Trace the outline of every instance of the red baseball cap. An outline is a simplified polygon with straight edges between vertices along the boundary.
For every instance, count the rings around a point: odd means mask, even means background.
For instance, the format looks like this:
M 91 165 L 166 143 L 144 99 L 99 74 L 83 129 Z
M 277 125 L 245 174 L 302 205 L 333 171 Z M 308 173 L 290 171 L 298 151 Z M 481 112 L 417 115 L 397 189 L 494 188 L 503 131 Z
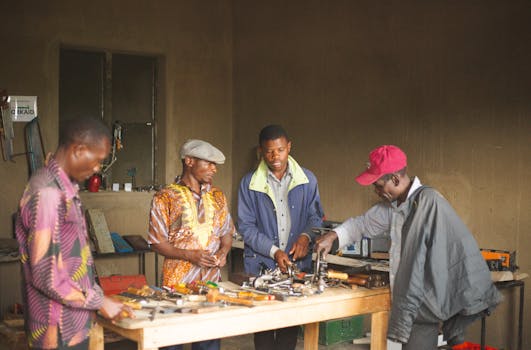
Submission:
M 370 152 L 369 157 L 370 162 L 368 168 L 362 173 L 356 177 L 356 181 L 360 184 L 365 186 L 370 185 L 377 181 L 381 176 L 388 174 L 393 173 L 402 169 L 407 166 L 407 158 L 405 153 L 399 148 L 393 145 L 383 145 Z

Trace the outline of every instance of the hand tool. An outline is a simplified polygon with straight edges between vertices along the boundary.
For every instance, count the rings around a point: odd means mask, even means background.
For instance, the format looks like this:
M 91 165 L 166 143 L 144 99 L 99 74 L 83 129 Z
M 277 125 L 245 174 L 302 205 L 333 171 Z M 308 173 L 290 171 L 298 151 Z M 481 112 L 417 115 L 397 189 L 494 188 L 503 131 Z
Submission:
M 248 306 L 254 306 L 253 300 L 230 297 L 220 293 L 217 289 L 212 289 L 208 291 L 207 296 L 207 301 L 213 303 L 214 303 L 221 300 L 229 303 Z
M 349 275 L 348 274 L 343 272 L 337 271 L 330 269 L 329 268 L 326 272 L 326 276 L 327 278 L 343 280 L 347 280 L 349 277 Z
M 367 279 L 367 281 L 372 281 L 379 280 L 377 281 L 383 280 L 383 275 L 381 274 L 369 274 L 358 273 L 354 274 L 349 274 L 349 277 L 355 277 L 360 278 Z
M 151 310 L 150 315 L 149 317 L 150 321 L 154 321 L 155 318 L 157 313 L 159 312 L 160 308 L 158 305 L 156 306 Z
M 354 284 L 362 286 L 366 286 L 368 281 L 367 279 L 359 277 L 351 276 L 349 276 L 347 280 L 347 283 L 350 284 Z
M 116 296 L 120 296 L 131 299 L 133 301 L 145 303 L 149 300 L 162 301 L 168 301 L 177 305 L 181 304 L 183 300 L 181 295 L 175 295 L 169 296 L 168 293 L 155 291 L 154 295 L 146 296 L 140 296 L 136 294 L 128 292 L 122 292 Z
M 182 307 L 176 307 L 160 305 L 156 305 L 152 306 L 142 305 L 142 310 L 149 310 L 149 320 L 152 321 L 156 318 L 156 315 L 160 313 L 164 314 L 168 314 L 172 313 L 181 312 Z
M 239 291 L 237 294 L 238 298 L 243 299 L 250 299 L 256 301 L 258 301 L 275 300 L 275 296 L 270 294 L 255 293 L 251 291 Z
M 202 302 L 207 301 L 207 299 L 206 295 L 191 294 L 189 295 L 184 296 L 184 298 L 186 301 L 197 302 Z
M 388 284 L 384 279 L 368 278 L 360 276 L 353 275 L 349 275 L 349 277 L 347 281 L 345 281 L 349 284 L 354 284 L 365 287 L 370 289 L 375 288 L 385 287 Z
M 144 285 L 142 288 L 128 287 L 127 292 L 139 296 L 148 297 L 146 296 L 151 296 L 156 292 L 147 285 Z
M 268 295 L 274 298 L 270 300 L 274 300 L 281 301 L 285 301 L 287 300 L 287 296 L 280 293 L 274 291 L 268 292 L 263 291 L 256 289 L 253 288 L 247 285 L 242 285 L 242 289 L 245 291 L 250 291 L 259 295 Z
M 323 260 L 322 253 L 323 252 L 319 252 L 316 257 L 315 263 L 314 266 L 314 274 L 312 282 L 313 284 L 317 285 L 318 293 L 322 293 L 326 287 L 326 283 L 324 279 L 326 276 L 327 262 Z

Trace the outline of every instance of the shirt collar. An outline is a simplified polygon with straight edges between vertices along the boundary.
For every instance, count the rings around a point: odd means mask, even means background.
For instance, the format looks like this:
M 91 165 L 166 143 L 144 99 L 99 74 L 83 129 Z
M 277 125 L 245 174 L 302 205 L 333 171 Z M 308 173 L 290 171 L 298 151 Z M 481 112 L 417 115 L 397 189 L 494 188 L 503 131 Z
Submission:
M 392 207 L 395 209 L 397 209 L 405 207 L 404 203 L 408 202 L 408 201 L 413 193 L 420 187 L 423 186 L 418 178 L 419 177 L 414 177 L 413 180 L 413 182 L 408 192 L 406 202 L 403 203 L 399 206 L 397 206 L 397 202 L 396 200 L 391 203 Z
M 268 168 L 267 172 L 268 174 L 268 179 L 271 179 L 278 182 L 281 182 L 285 180 L 291 179 L 293 176 L 293 174 L 289 165 L 289 163 L 288 162 L 286 170 L 281 179 L 278 179 L 270 169 Z
M 200 185 L 200 188 L 201 194 L 204 193 L 208 192 L 211 190 L 212 184 L 208 183 L 204 183 Z M 192 193 L 196 193 L 182 181 L 182 176 L 180 175 L 176 177 L 175 182 L 176 183 L 183 186 L 187 187 Z
M 69 198 L 77 197 L 79 192 L 79 185 L 74 180 L 73 182 L 63 168 L 59 166 L 59 165 L 53 157 L 48 162 L 47 166 L 52 172 L 57 180 L 59 185 L 65 192 Z
M 253 173 L 249 185 L 249 189 L 251 190 L 269 194 L 267 185 L 268 181 L 268 168 L 266 162 L 262 159 L 257 168 Z M 302 167 L 290 156 L 288 156 L 288 161 L 290 172 L 292 175 L 288 189 L 289 191 L 295 187 L 305 184 L 309 183 L 309 180 L 304 171 Z
M 412 186 L 411 186 L 407 196 L 407 199 L 409 199 L 412 194 L 420 187 L 423 186 L 418 178 L 419 177 L 414 177 Z

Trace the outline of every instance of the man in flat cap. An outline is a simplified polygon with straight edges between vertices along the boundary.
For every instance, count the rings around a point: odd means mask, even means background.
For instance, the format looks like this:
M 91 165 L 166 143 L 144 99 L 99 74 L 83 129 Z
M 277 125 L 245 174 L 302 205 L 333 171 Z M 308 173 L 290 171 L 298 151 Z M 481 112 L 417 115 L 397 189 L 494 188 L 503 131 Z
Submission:
M 358 183 L 365 186 L 373 184 L 375 193 L 383 200 L 360 216 L 350 218 L 331 232 L 317 239 L 316 252 L 329 253 L 336 238 L 341 248 L 366 237 L 391 237 L 390 260 L 390 276 L 392 295 L 392 305 L 387 336 L 390 340 L 402 343 L 402 350 L 437 350 L 438 334 L 441 322 L 444 337 L 451 346 L 464 342 L 464 331 L 467 326 L 486 312 L 490 312 L 501 300 L 501 296 L 492 282 L 490 273 L 473 236 L 443 196 L 433 188 L 422 185 L 417 177 L 410 178 L 407 173 L 407 156 L 401 149 L 392 145 L 383 145 L 373 150 L 369 156 L 369 167 L 355 179 Z
M 183 168 L 181 176 L 177 177 L 176 181 L 155 194 L 151 205 L 149 232 L 149 239 L 152 249 L 165 257 L 162 274 L 163 286 L 174 287 L 181 283 L 188 283 L 196 281 L 219 281 L 221 277 L 220 268 L 226 264 L 226 257 L 231 248 L 232 238 L 235 228 L 227 206 L 226 198 L 220 189 L 212 185 L 213 178 L 217 171 L 217 164 L 224 164 L 225 158 L 222 152 L 208 142 L 200 140 L 188 140 L 181 146 L 180 153 Z M 219 349 L 220 345 L 219 339 L 194 343 L 191 349 L 212 350 Z M 181 345 L 171 346 L 171 349 L 182 349 Z

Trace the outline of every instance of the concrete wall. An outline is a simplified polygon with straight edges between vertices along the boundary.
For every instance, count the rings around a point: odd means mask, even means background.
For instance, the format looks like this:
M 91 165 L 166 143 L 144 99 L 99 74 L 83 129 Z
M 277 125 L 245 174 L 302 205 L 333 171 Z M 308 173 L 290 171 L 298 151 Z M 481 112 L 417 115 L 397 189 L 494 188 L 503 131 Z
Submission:
M 481 247 L 516 250 L 521 271 L 529 273 L 531 269 L 530 247 L 531 208 L 529 175 L 531 171 L 531 3 L 527 1 L 414 1 L 280 1 L 254 2 L 235 0 L 233 4 L 234 129 L 233 198 L 240 178 L 251 166 L 258 132 L 265 124 L 279 123 L 285 126 L 293 141 L 292 155 L 317 175 L 326 216 L 330 219 L 339 220 L 361 213 L 378 199 L 372 189 L 356 185 L 353 177 L 365 168 L 369 151 L 380 144 L 397 144 L 409 155 L 410 173 L 419 176 L 423 182 L 439 189 L 449 200 L 474 234 Z M 502 311 L 489 320 L 489 344 L 514 349 L 513 332 L 506 332 L 508 327 L 516 327 L 513 317 Z M 525 325 L 531 322 L 531 292 L 527 288 Z M 523 348 L 531 348 L 531 338 L 527 331 Z
M 187 1 L 156 1 L 132 3 L 128 1 L 94 1 L 90 2 L 72 1 L 20 1 L 1 3 L 0 39 L 3 44 L 0 68 L 0 86 L 7 89 L 11 95 L 38 95 L 38 104 L 45 149 L 51 152 L 57 146 L 59 63 L 59 49 L 61 45 L 91 49 L 105 49 L 121 52 L 155 55 L 161 58 L 160 72 L 161 76 L 158 135 L 162 141 L 159 150 L 159 164 L 164 170 L 159 179 L 161 183 L 170 182 L 181 170 L 177 147 L 189 137 L 204 138 L 215 144 L 226 153 L 228 161 L 218 172 L 216 183 L 230 193 L 231 189 L 232 102 L 231 87 L 232 44 L 230 3 L 226 1 L 193 2 Z M 15 163 L 0 162 L 0 201 L 2 209 L 0 213 L 0 236 L 10 236 L 10 216 L 15 210 L 27 178 L 26 160 L 24 156 L 15 158 Z M 16 125 L 16 152 L 24 152 L 22 125 Z
M 2 47 L 0 58 L 0 88 L 6 88 L 11 95 L 38 95 L 39 116 L 46 151 L 53 152 L 57 145 L 59 104 L 59 50 L 62 46 L 157 56 L 160 60 L 159 72 L 160 78 L 158 112 L 158 133 L 159 139 L 158 160 L 160 173 L 158 183 L 169 183 L 182 171 L 177 147 L 188 138 L 202 138 L 210 141 L 225 152 L 228 162 L 217 171 L 216 183 L 231 195 L 232 126 L 232 58 L 231 7 L 228 1 L 193 2 L 189 1 L 60 1 L 21 1 L 0 3 L 0 40 Z M 26 157 L 16 157 L 14 162 L 0 162 L 0 238 L 11 237 L 11 214 L 15 212 L 28 177 Z M 148 217 L 144 201 L 129 204 L 138 208 L 129 208 L 127 213 L 135 212 L 128 222 L 130 226 L 138 224 L 136 234 L 146 233 Z M 3 296 L 0 313 L 11 303 L 18 301 L 18 280 L 14 280 L 13 284 L 2 282 L 0 292 Z M 15 124 L 15 152 L 24 152 L 23 124 Z M 135 274 L 135 258 L 117 260 L 115 267 L 129 264 Z M 2 273 L 18 274 L 18 264 L 11 264 L 2 267 Z M 100 270 L 107 275 L 109 265 L 102 262 Z M 152 259 L 149 255 L 146 260 L 149 272 Z
M 148 220 L 151 203 L 154 192 L 123 192 L 118 192 L 92 193 L 88 192 L 82 193 L 81 198 L 85 209 L 90 209 L 94 208 L 101 209 L 104 213 L 106 222 L 110 232 L 115 232 L 121 235 L 139 235 L 147 239 L 147 235 L 149 224 Z M 106 257 L 105 259 L 97 258 L 96 263 L 97 272 L 99 276 L 107 276 L 117 274 L 131 275 L 139 273 L 138 256 L 123 256 L 118 258 L 110 257 Z M 153 284 L 157 283 L 155 276 L 155 261 L 154 253 L 146 254 L 145 274 L 148 283 Z
M 369 150 L 382 143 L 399 144 L 409 155 L 411 172 L 444 193 L 474 233 L 481 246 L 518 251 L 518 261 L 523 273 L 531 271 L 530 247 L 530 194 L 531 108 L 531 3 L 527 1 L 408 1 L 244 1 L 98 1 L 88 2 L 57 0 L 44 2 L 24 1 L 1 3 L 0 39 L 3 45 L 0 60 L 0 87 L 7 88 L 12 95 L 37 95 L 46 150 L 53 151 L 57 142 L 59 49 L 61 45 L 155 55 L 161 58 L 161 73 L 159 122 L 161 182 L 169 182 L 180 170 L 176 146 L 191 136 L 208 139 L 221 148 L 229 161 L 219 169 L 216 182 L 228 193 L 235 209 L 235 193 L 240 178 L 255 162 L 254 148 L 259 128 L 273 122 L 284 124 L 293 138 L 293 156 L 317 174 L 327 218 L 339 221 L 366 209 L 377 200 L 371 189 L 357 186 L 352 178 L 364 168 Z M 27 179 L 26 159 L 18 156 L 15 163 L 0 161 L 0 237 L 11 236 L 10 219 Z M 489 345 L 514 348 L 508 328 L 514 326 L 512 296 L 489 323 Z M 16 125 L 16 152 L 23 152 L 22 125 Z M 530 323 L 531 293 L 526 289 L 526 324 Z M 528 333 L 523 348 L 531 347 Z M 477 341 L 477 326 L 472 333 Z

